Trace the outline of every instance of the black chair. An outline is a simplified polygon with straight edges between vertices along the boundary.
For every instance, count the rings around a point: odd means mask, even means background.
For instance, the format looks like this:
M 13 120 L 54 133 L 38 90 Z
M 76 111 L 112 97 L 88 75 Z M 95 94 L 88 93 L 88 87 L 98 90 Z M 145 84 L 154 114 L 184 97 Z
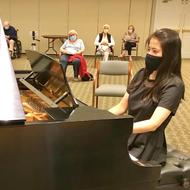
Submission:
M 11 58 L 14 58 L 12 59 L 16 58 L 20 58 L 22 51 L 22 44 L 18 37 L 18 36 L 17 34 L 17 39 L 13 40 L 15 41 L 13 49 L 13 54 L 12 52 Z M 19 29 L 18 31 L 18 28 L 16 32 L 18 33 Z
M 166 164 L 161 170 L 160 178 L 157 185 L 157 189 L 164 190 L 179 190 L 190 189 L 190 156 L 180 151 L 175 149 L 168 145 L 168 149 L 167 160 Z

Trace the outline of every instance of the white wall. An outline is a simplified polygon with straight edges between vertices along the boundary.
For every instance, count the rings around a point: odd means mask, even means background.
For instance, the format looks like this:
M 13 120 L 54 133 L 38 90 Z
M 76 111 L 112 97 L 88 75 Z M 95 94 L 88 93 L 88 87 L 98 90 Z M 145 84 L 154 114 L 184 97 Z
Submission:
M 154 30 L 167 27 L 177 31 L 179 34 L 181 38 L 182 42 L 182 57 L 185 58 L 190 58 L 190 1 L 184 2 L 180 0 L 173 0 L 163 4 L 162 0 L 157 0 L 156 3 L 155 8 L 155 12 L 153 24 L 153 28 Z
M 97 33 L 101 32 L 103 24 L 108 23 L 111 27 L 111 32 L 116 42 L 115 54 L 119 56 L 121 45 L 121 39 L 124 32 L 126 31 L 129 24 L 134 24 L 136 28 L 136 32 L 140 35 L 139 55 L 144 55 L 144 43 L 149 34 L 152 0 L 96 0 L 91 1 L 87 0 L 80 1 L 78 0 L 32 0 L 28 1 L 24 0 L 0 0 L 0 16 L 2 20 L 9 20 L 12 24 L 14 26 L 19 29 L 19 37 L 23 45 L 23 50 L 31 48 L 32 37 L 29 35 L 32 30 L 38 31 L 40 39 L 40 43 L 38 45 L 38 49 L 43 52 L 47 49 L 47 39 L 40 37 L 45 34 L 67 34 L 68 30 L 73 28 L 77 30 L 80 37 L 84 40 L 86 48 L 85 54 L 94 54 L 94 40 Z M 58 49 L 61 45 L 60 41 L 56 41 L 56 49 Z

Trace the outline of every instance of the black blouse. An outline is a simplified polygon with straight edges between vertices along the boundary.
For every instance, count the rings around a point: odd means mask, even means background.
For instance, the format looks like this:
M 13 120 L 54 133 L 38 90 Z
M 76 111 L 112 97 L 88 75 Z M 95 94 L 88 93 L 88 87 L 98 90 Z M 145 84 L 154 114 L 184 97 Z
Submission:
M 158 102 L 142 100 L 142 98 L 147 89 L 146 85 L 143 82 L 133 93 L 129 93 L 128 108 L 128 114 L 134 116 L 134 122 L 145 120 L 149 119 L 151 117 L 157 106 L 163 107 L 171 111 L 171 113 L 166 120 L 162 123 L 160 127 L 158 127 L 156 131 L 143 133 L 139 134 L 132 134 L 129 139 L 128 144 L 128 149 L 131 154 L 137 158 L 144 161 L 151 161 L 157 163 L 164 164 L 166 160 L 167 149 L 166 145 L 166 141 L 164 131 L 167 125 L 176 111 L 183 95 L 184 89 L 184 83 L 180 78 L 176 76 L 172 76 L 167 83 L 160 90 L 160 94 Z M 132 82 L 139 80 L 142 80 L 144 73 L 144 69 L 141 69 L 135 76 Z M 146 81 L 150 83 L 154 81 Z

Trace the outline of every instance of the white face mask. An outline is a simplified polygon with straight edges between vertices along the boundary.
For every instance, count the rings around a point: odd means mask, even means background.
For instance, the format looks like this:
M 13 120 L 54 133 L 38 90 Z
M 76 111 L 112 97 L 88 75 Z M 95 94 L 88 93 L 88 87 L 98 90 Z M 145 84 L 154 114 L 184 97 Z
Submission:
M 106 35 L 107 34 L 109 30 L 108 29 L 104 29 L 103 31 Z
M 3 27 L 7 30 L 9 29 L 9 26 L 7 26 Z
M 133 30 L 131 29 L 128 30 L 129 33 L 133 33 Z

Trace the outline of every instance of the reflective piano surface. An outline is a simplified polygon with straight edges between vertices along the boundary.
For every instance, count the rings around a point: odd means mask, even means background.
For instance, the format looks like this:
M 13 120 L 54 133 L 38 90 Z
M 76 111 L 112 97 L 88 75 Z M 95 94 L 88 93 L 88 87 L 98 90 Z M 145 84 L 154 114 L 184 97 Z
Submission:
M 23 78 L 18 80 L 23 107 L 26 119 L 25 123 L 5 123 L 0 126 L 0 188 L 4 190 L 10 190 L 14 189 L 25 190 L 59 190 L 64 189 L 69 190 L 90 189 L 97 190 L 101 189 L 110 190 L 114 189 L 145 190 L 151 190 L 155 189 L 160 173 L 160 167 L 146 164 L 142 166 L 138 163 L 134 163 L 129 157 L 126 144 L 128 138 L 131 133 L 133 124 L 133 117 L 127 116 L 117 117 L 106 111 L 100 110 L 84 105 L 74 98 L 64 73 L 57 61 L 45 55 L 29 50 L 26 53 L 31 64 L 32 72 Z
M 40 120 L 62 120 L 67 118 L 70 113 L 77 107 L 78 107 L 78 103 L 73 96 L 64 74 L 64 72 L 57 61 L 46 55 L 41 54 L 35 51 L 26 50 L 26 54 L 28 58 L 32 68 L 32 72 L 28 74 L 25 78 L 21 78 L 19 84 L 21 84 L 25 87 L 20 91 L 24 109 L 26 114 L 27 121 Z

